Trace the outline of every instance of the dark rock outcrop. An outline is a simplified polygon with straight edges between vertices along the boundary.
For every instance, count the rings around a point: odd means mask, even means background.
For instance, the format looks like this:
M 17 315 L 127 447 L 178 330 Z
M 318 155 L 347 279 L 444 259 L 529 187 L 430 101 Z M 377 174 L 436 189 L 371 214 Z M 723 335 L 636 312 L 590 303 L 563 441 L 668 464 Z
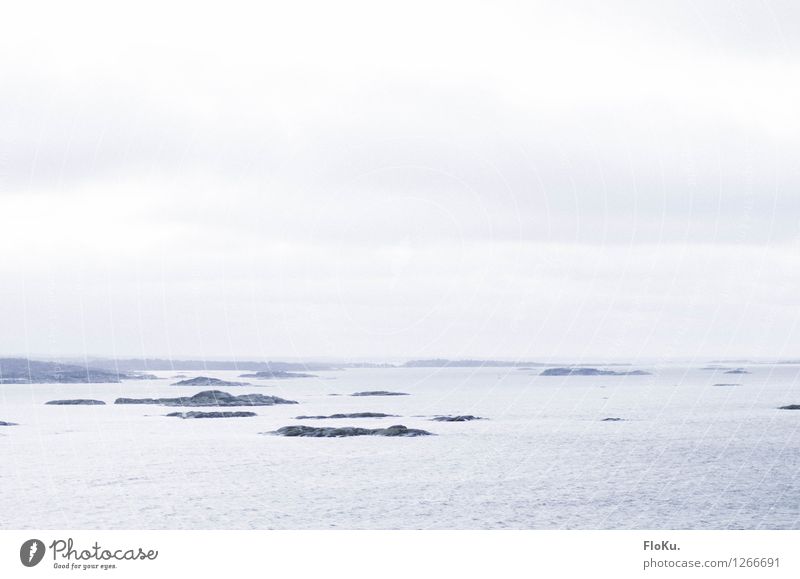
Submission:
M 297 402 L 280 398 L 275 396 L 267 396 L 260 394 L 232 395 L 223 391 L 212 390 L 201 392 L 190 397 L 166 398 L 155 399 L 151 398 L 136 399 L 128 398 L 118 398 L 114 404 L 153 404 L 171 406 L 206 407 L 213 406 L 269 406 L 279 404 L 297 404 Z
M 9 422 L 1 421 L 0 422 L 0 426 L 16 426 L 19 424 Z
M 407 393 L 400 392 L 380 391 L 365 391 L 363 392 L 357 392 L 350 395 L 353 396 L 399 396 L 410 395 Z
M 606 421 L 610 422 L 623 421 L 625 420 L 623 418 L 615 417 L 606 417 L 608 418 L 603 418 L 601 421 L 607 422 Z
M 729 383 L 716 383 L 718 384 L 713 384 L 714 387 L 728 387 L 741 386 L 741 384 Z
M 336 437 L 369 436 L 410 437 L 433 435 L 430 432 L 418 429 L 410 429 L 402 425 L 394 425 L 387 428 L 371 429 L 352 427 L 343 427 L 339 428 L 329 427 L 291 426 L 287 426 L 280 428 L 276 431 L 263 434 L 272 434 L 291 437 Z
M 615 370 L 605 370 L 596 368 L 582 367 L 558 367 L 544 370 L 539 374 L 543 376 L 629 376 L 627 375 L 635 376 L 650 375 L 650 373 L 642 370 L 619 371 Z
M 464 422 L 476 420 L 482 420 L 485 418 L 471 415 L 458 415 L 452 416 L 450 415 L 433 417 L 431 420 L 441 422 Z
M 749 374 L 751 373 L 747 370 L 740 368 L 736 369 L 733 369 L 725 371 L 724 374 Z
M 1 358 L 0 363 L 0 384 L 71 383 L 118 383 L 123 379 L 130 379 L 127 374 L 80 365 L 38 361 L 21 358 Z
M 317 377 L 316 375 L 297 372 L 291 372 L 280 370 L 272 370 L 270 371 L 260 371 L 253 373 L 240 375 L 240 377 L 245 378 L 272 379 L 305 378 Z
M 257 416 L 256 412 L 240 411 L 226 411 L 212 412 L 191 411 L 187 412 L 175 412 L 167 414 L 168 417 L 178 417 L 184 419 L 220 418 L 241 417 L 250 417 Z
M 327 416 L 317 415 L 319 416 L 298 416 L 294 418 L 300 420 L 311 419 L 334 419 L 357 418 L 373 418 L 396 417 L 396 415 L 370 412 L 358 412 L 360 413 L 338 414 L 334 414 Z
M 46 402 L 45 404 L 50 405 L 103 405 L 107 404 L 104 401 L 91 399 L 70 399 L 68 400 L 54 400 Z
M 136 404 L 145 405 L 150 404 L 154 405 L 159 404 L 163 404 L 165 400 L 179 400 L 177 399 L 165 399 L 143 398 L 138 399 L 130 398 L 117 398 L 114 403 L 117 404 Z
M 788 410 L 800 410 L 800 405 L 796 404 L 791 404 L 793 405 L 790 405 L 779 407 L 779 409 Z
M 215 378 L 201 376 L 199 377 L 183 380 L 172 384 L 178 386 L 203 386 L 226 387 L 248 386 L 252 384 L 245 382 L 237 382 L 227 381 Z

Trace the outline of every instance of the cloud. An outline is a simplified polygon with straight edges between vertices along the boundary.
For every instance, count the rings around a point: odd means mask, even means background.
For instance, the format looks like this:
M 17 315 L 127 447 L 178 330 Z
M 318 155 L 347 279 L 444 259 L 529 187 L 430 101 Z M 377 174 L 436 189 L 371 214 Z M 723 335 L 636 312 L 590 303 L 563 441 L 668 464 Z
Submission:
M 363 2 L 294 4 L 281 7 L 146 2 L 127 10 L 91 3 L 18 3 L 0 25 L 0 71 L 8 88 L 0 96 L 0 271 L 6 286 L 1 312 L 9 325 L 0 346 L 6 352 L 301 356 L 534 355 L 748 355 L 797 347 L 795 331 L 779 317 L 792 302 L 790 269 L 798 233 L 798 82 L 796 8 L 787 3 L 590 3 L 413 3 L 390 9 Z

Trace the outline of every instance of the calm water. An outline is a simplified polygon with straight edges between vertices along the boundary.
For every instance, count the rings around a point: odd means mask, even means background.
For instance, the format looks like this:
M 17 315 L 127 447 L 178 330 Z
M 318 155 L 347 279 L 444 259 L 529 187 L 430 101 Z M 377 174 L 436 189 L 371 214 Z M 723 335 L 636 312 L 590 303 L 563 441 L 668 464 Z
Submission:
M 5 528 L 208 528 L 370 528 L 519 528 L 524 529 L 695 528 L 800 529 L 800 411 L 779 411 L 775 407 L 800 402 L 800 366 L 747 366 L 751 374 L 738 375 L 676 366 L 644 367 L 656 374 L 637 377 L 544 377 L 514 369 L 365 369 L 318 373 L 319 378 L 255 382 L 259 386 L 224 389 L 233 393 L 262 392 L 296 400 L 301 404 L 256 408 L 259 417 L 194 421 L 163 417 L 171 409 L 155 406 L 114 406 L 114 398 L 190 395 L 202 389 L 171 386 L 172 380 L 84 385 L 0 385 L 0 420 L 20 423 L 15 427 L 0 427 L 0 527 Z M 336 439 L 281 438 L 257 433 L 294 424 L 384 426 L 398 424 L 431 430 L 439 436 L 402 439 L 371 437 Z M 371 411 L 398 414 L 401 418 L 309 421 L 295 421 L 292 416 Z M 45 401 L 58 398 L 99 398 L 110 404 L 98 407 L 44 406 Z M 489 420 L 461 423 L 431 423 L 430 414 L 485 415 Z M 365 389 L 408 391 L 412 396 L 356 398 L 345 395 Z M 233 380 L 237 372 L 214 372 L 202 374 Z M 625 421 L 603 422 L 605 417 L 620 417 Z

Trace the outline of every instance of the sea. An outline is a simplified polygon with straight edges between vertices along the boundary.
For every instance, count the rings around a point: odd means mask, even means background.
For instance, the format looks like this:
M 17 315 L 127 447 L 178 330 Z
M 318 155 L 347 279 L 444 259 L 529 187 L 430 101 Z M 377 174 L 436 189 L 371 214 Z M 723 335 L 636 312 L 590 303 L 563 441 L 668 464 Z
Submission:
M 780 405 L 800 404 L 800 364 L 703 365 L 670 363 L 618 368 L 646 370 L 649 376 L 541 376 L 542 368 L 360 368 L 314 372 L 315 377 L 274 380 L 247 379 L 253 385 L 221 388 L 233 394 L 260 393 L 296 400 L 299 404 L 249 408 L 257 417 L 191 420 L 164 416 L 179 409 L 150 405 L 115 405 L 116 397 L 186 397 L 208 388 L 175 386 L 175 372 L 156 372 L 158 379 L 106 384 L 0 384 L 0 420 L 19 424 L 0 428 L 0 529 L 796 529 L 800 526 L 800 410 L 779 410 Z M 323 438 L 282 437 L 270 433 L 281 427 L 295 424 L 378 428 L 398 424 L 429 431 L 434 436 Z M 379 411 L 397 416 L 374 419 L 296 420 L 296 416 Z M 99 398 L 106 406 L 51 406 L 48 399 Z M 183 372 L 242 382 L 238 371 Z M 465 422 L 432 422 L 436 415 L 475 415 L 484 419 Z M 373 390 L 404 392 L 408 396 L 352 397 L 352 393 Z M 748 373 L 725 373 L 739 367 Z

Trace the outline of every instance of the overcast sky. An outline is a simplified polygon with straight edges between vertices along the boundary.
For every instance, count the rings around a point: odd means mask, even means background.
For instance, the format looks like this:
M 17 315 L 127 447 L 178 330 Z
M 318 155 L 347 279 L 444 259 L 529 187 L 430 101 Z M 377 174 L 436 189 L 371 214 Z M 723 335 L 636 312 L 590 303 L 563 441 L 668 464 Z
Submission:
M 800 10 L 796 1 L 736 2 L 288 2 L 280 8 L 234 2 L 198 3 L 19 2 L 3 9 L 0 32 L 0 355 L 387 359 L 429 357 L 624 359 L 691 357 L 800 358 L 800 106 Z

